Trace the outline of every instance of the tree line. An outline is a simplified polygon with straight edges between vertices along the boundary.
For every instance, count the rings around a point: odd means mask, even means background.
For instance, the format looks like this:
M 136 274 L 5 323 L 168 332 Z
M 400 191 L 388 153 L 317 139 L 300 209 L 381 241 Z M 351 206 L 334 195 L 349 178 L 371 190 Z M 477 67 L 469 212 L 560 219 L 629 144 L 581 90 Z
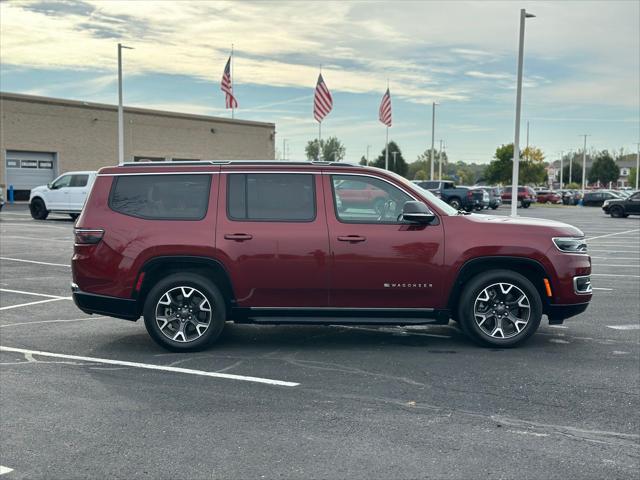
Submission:
M 479 182 L 490 184 L 510 184 L 512 179 L 513 157 L 514 150 L 513 143 L 504 144 L 497 147 L 492 160 L 489 164 L 467 163 L 461 161 L 450 162 L 446 152 L 428 149 L 417 157 L 415 161 L 408 163 L 404 157 L 400 148 L 395 141 L 390 141 L 388 161 L 390 170 L 411 180 L 424 180 L 430 178 L 432 157 L 434 164 L 434 172 L 437 178 L 439 169 L 442 168 L 442 178 L 455 181 L 460 184 L 469 185 Z M 519 166 L 519 184 L 547 184 L 548 180 L 544 151 L 534 146 L 530 146 L 521 152 Z M 592 152 L 589 156 L 593 161 L 587 172 L 587 182 L 606 184 L 617 181 L 619 177 L 619 168 L 611 154 L 606 150 Z M 308 160 L 343 161 L 347 150 L 337 137 L 333 136 L 319 141 L 315 139 L 308 142 L 304 149 Z M 582 184 L 582 160 L 575 154 L 568 154 L 564 156 L 563 180 L 565 184 L 571 183 Z M 369 161 L 363 155 L 358 163 L 385 169 L 385 149 L 383 148 L 377 157 Z M 637 173 L 633 167 L 629 180 L 633 184 Z

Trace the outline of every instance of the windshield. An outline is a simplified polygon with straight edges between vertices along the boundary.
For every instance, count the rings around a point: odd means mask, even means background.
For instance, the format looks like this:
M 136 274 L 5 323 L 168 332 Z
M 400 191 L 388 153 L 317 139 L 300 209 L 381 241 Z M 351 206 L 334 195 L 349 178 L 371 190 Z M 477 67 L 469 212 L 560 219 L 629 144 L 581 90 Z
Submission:
M 394 172 L 388 171 L 384 172 L 391 175 L 397 180 L 406 188 L 410 191 L 415 192 L 422 196 L 427 198 L 430 203 L 435 206 L 447 215 L 456 215 L 458 211 L 434 195 L 428 190 L 424 189 Z

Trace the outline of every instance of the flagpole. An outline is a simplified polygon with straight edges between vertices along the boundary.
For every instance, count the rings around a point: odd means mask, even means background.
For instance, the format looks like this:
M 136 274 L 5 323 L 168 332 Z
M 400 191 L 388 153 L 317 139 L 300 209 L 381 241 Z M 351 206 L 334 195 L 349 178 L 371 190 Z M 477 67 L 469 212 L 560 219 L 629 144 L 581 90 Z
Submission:
M 387 125 L 386 130 L 386 139 L 385 158 L 385 170 L 387 170 L 389 169 L 388 160 L 388 134 L 389 128 Z
M 233 85 L 234 65 L 234 58 L 233 60 L 234 52 L 234 46 L 232 42 L 231 49 L 231 61 L 230 72 L 231 92 L 233 96 Z M 232 119 L 234 119 L 234 115 L 235 109 L 232 102 Z
M 321 138 L 321 126 L 322 122 L 320 120 L 319 123 L 318 144 L 318 160 L 322 160 Z

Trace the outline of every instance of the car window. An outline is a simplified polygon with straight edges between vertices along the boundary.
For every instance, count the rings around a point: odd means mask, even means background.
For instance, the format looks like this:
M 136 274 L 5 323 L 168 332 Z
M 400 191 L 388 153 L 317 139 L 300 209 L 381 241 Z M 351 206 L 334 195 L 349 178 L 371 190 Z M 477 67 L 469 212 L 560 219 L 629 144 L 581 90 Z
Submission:
M 87 185 L 89 175 L 87 174 L 75 174 L 77 175 L 72 175 L 71 178 L 69 185 L 71 187 L 83 187 Z
M 314 221 L 316 215 L 316 198 L 314 180 L 314 176 L 310 174 L 285 174 L 266 173 L 262 174 L 228 174 L 227 211 L 228 217 L 232 220 L 298 222 Z
M 55 180 L 52 185 L 52 189 L 57 189 L 67 187 L 69 186 L 71 179 L 72 175 L 64 175 Z
M 146 219 L 181 220 L 200 220 L 206 215 L 210 191 L 211 175 L 197 174 L 178 174 L 174 175 L 136 175 L 115 177 L 110 194 L 109 205 L 112 210 L 130 216 Z
M 439 182 L 431 181 L 423 181 L 425 182 L 420 182 L 419 185 L 421 188 L 428 189 L 437 189 L 441 186 Z M 446 184 L 445 183 L 444 188 L 448 188 Z
M 640 201 L 640 192 L 637 192 L 628 198 L 631 200 L 636 201 Z
M 405 202 L 414 200 L 409 195 L 386 181 L 371 177 L 342 175 L 331 175 L 332 180 L 335 210 L 337 218 L 343 222 L 352 223 L 398 223 L 398 218 L 402 211 Z M 358 184 L 358 188 L 350 189 L 339 188 L 337 187 L 347 180 L 354 186 Z M 364 194 L 359 193 L 364 191 Z

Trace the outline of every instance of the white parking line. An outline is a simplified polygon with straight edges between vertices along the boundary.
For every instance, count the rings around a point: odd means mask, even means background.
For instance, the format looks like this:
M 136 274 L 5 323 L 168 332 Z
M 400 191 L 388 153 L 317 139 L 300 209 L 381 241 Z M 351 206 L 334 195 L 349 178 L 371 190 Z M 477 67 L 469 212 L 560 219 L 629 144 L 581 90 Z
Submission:
M 100 316 L 93 316 L 95 317 L 72 319 L 68 319 L 48 320 L 29 322 L 10 323 L 8 324 L 0 325 L 0 328 L 3 328 L 15 326 L 31 325 L 35 324 L 58 323 L 75 322 L 102 319 L 108 317 Z
M 40 242 L 44 241 L 43 240 L 42 238 L 34 237 L 30 237 L 10 235 L 5 235 L 1 238 L 5 239 L 9 239 L 30 240 Z M 72 243 L 74 239 L 68 238 L 70 239 L 61 239 L 47 238 L 46 241 L 49 242 L 54 241 L 52 242 L 57 242 Z
M 614 267 L 631 268 L 635 268 L 640 269 L 640 265 L 636 264 L 637 265 L 617 265 L 604 263 L 602 264 L 597 263 L 599 264 L 594 265 L 594 267 L 602 268 L 609 267 Z
M 597 259 L 616 260 L 640 260 L 640 257 L 619 257 L 613 256 L 609 257 L 605 256 L 591 256 L 591 259 Z
M 31 260 L 13 258 L 5 257 L 0 257 L 0 260 L 19 262 L 37 264 L 52 266 L 58 266 L 63 267 L 70 268 L 70 265 L 64 264 L 60 264 L 47 262 L 43 262 Z
M 586 238 L 586 241 L 590 241 L 595 239 L 608 237 L 625 234 L 628 233 L 636 232 L 640 231 L 640 229 L 632 229 L 634 230 L 629 230 L 621 232 L 614 233 L 588 238 Z
M 614 290 L 612 288 L 596 287 L 592 287 L 592 290 L 599 290 L 606 291 L 610 291 Z
M 640 330 L 640 324 L 631 324 L 629 325 L 608 325 L 607 327 L 612 329 L 621 330 Z
M 0 291 L 4 292 L 22 294 L 26 295 L 39 296 L 48 298 L 59 299 L 71 299 L 71 297 L 65 297 L 56 295 L 52 295 L 39 293 L 23 291 L 10 289 L 0 288 Z
M 155 370 L 209 377 L 220 378 L 243 381 L 273 385 L 279 386 L 294 387 L 300 385 L 299 383 L 256 377 L 213 372 L 175 367 L 109 359 L 81 356 L 62 354 L 25 349 L 2 346 L 0 346 L 0 351 L 35 355 L 96 363 L 101 363 L 111 365 L 117 365 L 151 370 Z
M 13 471 L 11 468 L 0 465 L 0 475 L 3 475 L 9 473 Z
M 61 297 L 59 298 L 48 299 L 42 300 L 15 305 L 3 306 L 5 307 L 0 307 L 0 311 L 3 311 L 11 309 L 19 308 L 27 306 L 58 301 L 63 300 L 68 300 L 72 299 L 70 297 L 68 298 Z
M 596 273 L 592 273 L 591 276 L 596 276 L 615 277 L 619 277 L 636 278 L 640 278 L 640 275 L 635 275 L 615 274 L 606 274 Z

